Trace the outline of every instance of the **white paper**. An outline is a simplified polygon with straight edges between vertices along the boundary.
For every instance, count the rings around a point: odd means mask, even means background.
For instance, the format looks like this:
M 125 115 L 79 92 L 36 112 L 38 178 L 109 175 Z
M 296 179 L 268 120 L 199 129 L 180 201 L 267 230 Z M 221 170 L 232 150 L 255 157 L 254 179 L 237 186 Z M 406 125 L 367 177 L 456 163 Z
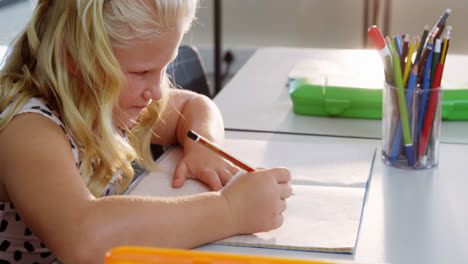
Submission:
M 292 184 L 294 195 L 287 200 L 288 208 L 284 214 L 284 223 L 280 228 L 268 232 L 258 233 L 251 235 L 239 235 L 215 242 L 215 244 L 222 244 L 274 248 L 281 248 L 312 251 L 339 252 L 345 252 L 352 253 L 356 243 L 366 190 L 366 186 L 373 160 L 375 150 L 373 146 L 362 144 L 346 144 L 349 148 L 344 150 L 341 144 L 310 142 L 306 142 L 297 137 L 297 142 L 280 136 L 268 141 L 241 139 L 228 139 L 225 143 L 225 149 L 228 153 L 261 167 L 273 167 L 284 166 L 290 168 L 293 177 Z M 165 154 L 160 163 L 160 171 L 150 173 L 142 176 L 140 181 L 128 192 L 133 195 L 169 197 L 184 196 L 209 191 L 207 185 L 195 180 L 187 180 L 182 188 L 171 188 L 172 176 L 176 165 L 183 155 L 182 149 L 178 147 Z
M 316 251 L 337 252 L 353 252 L 357 237 L 360 220 L 362 206 L 365 192 L 360 188 L 329 187 L 321 186 L 293 185 L 292 187 L 295 195 L 287 200 L 288 207 L 284 215 L 284 222 L 280 228 L 267 232 L 258 233 L 251 235 L 239 235 L 216 242 L 216 244 L 239 245 L 245 245 L 259 247 L 292 249 Z

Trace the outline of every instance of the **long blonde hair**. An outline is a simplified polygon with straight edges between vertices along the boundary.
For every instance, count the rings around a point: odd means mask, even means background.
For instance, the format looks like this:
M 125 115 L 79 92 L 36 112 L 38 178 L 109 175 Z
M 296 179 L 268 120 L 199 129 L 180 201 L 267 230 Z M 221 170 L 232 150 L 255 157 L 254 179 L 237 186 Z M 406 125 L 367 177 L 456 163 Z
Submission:
M 112 51 L 113 46 L 130 44 L 133 39 L 150 39 L 183 23 L 187 30 L 195 16 L 198 0 L 63 0 L 39 0 L 29 23 L 10 48 L 9 55 L 0 74 L 0 113 L 11 103 L 11 109 L 0 122 L 0 132 L 4 129 L 21 107 L 32 97 L 43 97 L 59 115 L 67 130 L 82 149 L 79 168 L 80 173 L 91 192 L 96 196 L 100 196 L 114 174 L 120 168 L 125 176 L 121 177 L 120 191 L 124 190 L 134 177 L 131 162 L 136 159 L 147 168 L 154 166 L 149 149 L 150 140 L 153 133 L 152 128 L 158 117 L 164 101 L 152 102 L 141 115 L 138 122 L 129 133 L 130 144 L 125 141 L 113 125 L 112 112 L 117 103 L 121 88 L 125 83 L 125 78 Z M 68 67 L 70 59 L 79 70 L 77 74 L 71 74 Z M 169 84 L 167 76 L 161 85 L 167 88 Z

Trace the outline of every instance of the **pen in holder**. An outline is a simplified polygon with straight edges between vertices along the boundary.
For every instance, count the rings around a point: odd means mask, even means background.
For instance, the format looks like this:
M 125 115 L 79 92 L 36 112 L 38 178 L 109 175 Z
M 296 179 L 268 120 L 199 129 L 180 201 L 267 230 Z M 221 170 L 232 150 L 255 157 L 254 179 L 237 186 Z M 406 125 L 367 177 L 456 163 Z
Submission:
M 441 83 L 447 51 L 450 43 L 452 26 L 445 26 L 447 18 L 451 14 L 451 9 L 447 8 L 429 33 L 430 27 L 426 24 L 421 38 L 416 38 L 410 43 L 408 34 L 384 38 L 378 26 L 373 26 L 367 31 L 374 47 L 378 50 L 384 64 L 385 76 L 385 85 L 383 93 L 382 130 L 382 157 L 385 163 L 394 167 L 410 169 L 420 169 L 431 168 L 438 165 L 438 155 L 442 109 L 442 94 Z M 440 37 L 445 28 L 446 33 L 442 40 Z M 416 56 L 412 56 L 417 47 Z
M 382 157 L 385 163 L 395 167 L 409 169 L 422 169 L 431 168 L 438 165 L 438 156 L 441 120 L 442 91 L 441 87 L 429 89 L 411 88 L 398 88 L 385 82 L 383 97 L 382 128 Z M 404 103 L 404 107 L 400 104 Z

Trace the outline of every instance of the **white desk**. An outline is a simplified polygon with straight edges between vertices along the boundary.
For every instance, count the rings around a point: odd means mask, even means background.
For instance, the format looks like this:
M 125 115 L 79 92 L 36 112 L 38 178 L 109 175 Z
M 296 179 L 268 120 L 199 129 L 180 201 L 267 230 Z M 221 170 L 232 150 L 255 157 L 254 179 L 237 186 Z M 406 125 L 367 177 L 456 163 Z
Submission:
M 376 50 L 348 50 L 326 49 L 276 48 L 260 48 L 214 99 L 221 111 L 224 118 L 226 128 L 234 130 L 281 132 L 316 135 L 328 135 L 354 137 L 377 139 L 381 138 L 381 120 L 334 118 L 296 115 L 293 111 L 288 89 L 286 88 L 287 76 L 294 64 L 306 57 L 311 57 L 319 59 L 325 59 L 331 56 L 343 56 L 352 52 L 360 52 L 364 54 L 371 54 L 378 56 Z M 441 142 L 468 143 L 468 121 L 444 121 L 441 130 Z M 448 54 L 445 76 L 459 72 L 468 67 L 468 56 L 457 56 Z M 459 64 L 466 67 L 457 68 Z
M 468 263 L 468 228 L 466 224 L 468 217 L 468 194 L 466 190 L 468 179 L 464 162 L 468 156 L 468 144 L 440 144 L 440 166 L 433 169 L 416 171 L 397 169 L 384 165 L 380 157 L 380 148 L 375 159 L 354 255 L 339 254 L 247 247 L 214 245 L 201 246 L 195 250 L 283 257 L 298 259 L 330 260 L 338 262 L 347 261 L 362 263 Z M 380 146 L 380 140 L 318 136 L 306 136 L 283 134 L 227 131 L 226 137 L 230 143 L 226 149 L 240 158 L 258 162 L 268 167 L 290 165 L 294 181 L 301 172 L 301 165 L 307 164 L 305 152 L 298 163 L 288 157 L 289 163 L 283 164 L 281 157 L 289 154 L 273 147 L 268 147 L 268 142 L 301 142 L 316 146 L 312 151 L 325 154 L 328 146 L 339 144 L 350 153 L 350 147 L 362 152 L 366 147 L 375 148 Z M 335 170 L 340 167 L 337 160 L 331 159 L 323 165 L 316 165 L 312 159 L 309 163 L 317 170 L 310 170 L 310 174 L 317 173 L 326 173 L 326 169 Z M 169 154 L 158 160 L 164 170 L 170 171 L 170 166 L 175 167 L 175 161 Z M 263 153 L 253 153 L 248 140 L 262 141 L 266 143 Z M 142 188 L 149 190 L 158 189 L 157 185 L 153 187 L 146 182 Z M 303 234 L 308 237 L 315 234 Z M 166 185 L 169 189 L 170 180 Z M 231 142 L 237 142 L 234 146 Z M 299 157 L 298 153 L 293 154 Z
M 352 260 L 361 263 L 468 263 L 468 228 L 466 224 L 468 217 L 468 193 L 466 189 L 468 181 L 465 164 L 468 154 L 468 146 L 456 144 L 440 144 L 440 166 L 434 169 L 419 171 L 413 171 L 397 169 L 383 165 L 379 149 L 375 161 L 363 216 L 355 254 L 349 255 L 270 249 L 209 245 L 200 247 L 196 250 L 265 255 L 306 259 Z M 342 142 L 343 147 L 360 144 L 368 144 L 374 146 L 380 146 L 380 140 L 327 137 L 288 135 L 280 135 L 269 133 L 236 132 L 228 131 L 225 137 L 240 139 L 251 138 L 272 141 L 277 137 L 290 137 L 292 141 L 302 137 L 304 141 L 320 142 L 324 144 Z M 249 149 L 245 147 L 245 153 L 236 153 L 240 158 L 250 155 Z M 281 153 L 271 153 L 271 155 L 281 156 Z
M 439 167 L 429 170 L 411 171 L 392 168 L 383 164 L 380 155 L 381 120 L 354 119 L 302 116 L 294 114 L 286 83 L 288 73 L 295 63 L 308 56 L 321 59 L 351 52 L 346 50 L 284 48 L 264 48 L 258 50 L 246 64 L 218 95 L 215 100 L 223 115 L 228 138 L 235 136 L 230 130 L 241 130 L 250 131 L 247 136 L 260 136 L 269 141 L 269 136 L 251 131 L 264 131 L 277 133 L 325 135 L 319 139 L 329 143 L 330 136 L 340 136 L 344 140 L 353 140 L 378 146 L 378 156 L 375 162 L 355 254 L 351 256 L 308 252 L 216 246 L 212 245 L 200 247 L 199 250 L 268 255 L 308 259 L 317 258 L 358 261 L 364 263 L 468 263 L 468 228 L 464 226 L 468 219 L 468 193 L 465 189 L 468 183 L 465 165 L 468 155 L 468 121 L 443 121 L 440 141 L 453 144 L 440 144 Z M 468 65 L 468 56 L 458 56 L 448 55 L 445 72 L 447 76 L 461 71 L 456 67 Z M 377 55 L 374 50 L 352 52 L 372 53 Z M 350 144 L 343 141 L 344 146 Z

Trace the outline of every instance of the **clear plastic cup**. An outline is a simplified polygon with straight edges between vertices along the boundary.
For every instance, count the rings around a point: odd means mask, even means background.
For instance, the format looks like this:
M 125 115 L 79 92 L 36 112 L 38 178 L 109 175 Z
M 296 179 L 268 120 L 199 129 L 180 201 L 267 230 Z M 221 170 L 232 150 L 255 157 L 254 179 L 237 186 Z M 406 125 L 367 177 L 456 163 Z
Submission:
M 442 101 L 442 87 L 429 89 L 424 89 L 416 88 L 412 90 L 402 88 L 398 88 L 385 82 L 383 94 L 382 131 L 382 158 L 387 165 L 405 169 L 425 169 L 437 166 L 438 162 L 441 119 Z M 406 118 L 404 113 L 402 110 L 406 111 Z

